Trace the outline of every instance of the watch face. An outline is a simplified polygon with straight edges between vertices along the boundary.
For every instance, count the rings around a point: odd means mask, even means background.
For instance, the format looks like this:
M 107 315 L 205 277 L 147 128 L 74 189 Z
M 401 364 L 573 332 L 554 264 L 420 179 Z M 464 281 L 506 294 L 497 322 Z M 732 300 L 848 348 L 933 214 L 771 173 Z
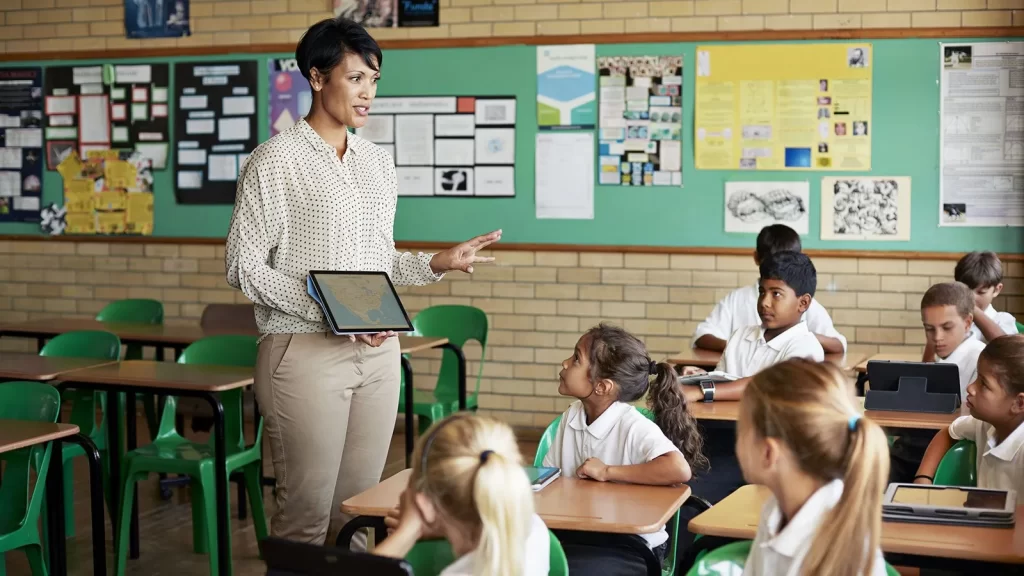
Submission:
M 714 389 L 714 383 L 711 381 L 701 381 L 700 384 L 701 390 L 705 392 L 709 391 Z

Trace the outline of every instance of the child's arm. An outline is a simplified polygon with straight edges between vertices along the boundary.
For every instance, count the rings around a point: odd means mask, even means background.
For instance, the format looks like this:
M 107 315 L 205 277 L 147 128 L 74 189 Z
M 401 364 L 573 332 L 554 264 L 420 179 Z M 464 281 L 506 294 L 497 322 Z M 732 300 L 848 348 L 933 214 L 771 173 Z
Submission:
M 695 345 L 699 348 L 715 351 L 724 351 L 727 341 L 710 334 L 705 334 L 696 340 Z
M 748 377 L 725 383 L 716 383 L 714 401 L 739 401 L 750 378 Z M 691 385 L 685 385 L 683 391 L 684 395 L 688 403 L 702 402 L 704 399 L 704 395 L 699 386 Z
M 838 339 L 820 334 L 814 334 L 826 354 L 845 354 L 845 349 L 842 342 Z
M 954 441 L 949 428 L 945 428 L 938 431 L 928 446 L 921 463 L 916 473 L 914 483 L 923 484 L 933 484 L 935 474 L 940 462 L 946 453 L 953 445 Z
M 374 555 L 403 559 L 415 545 L 420 537 L 420 533 L 410 526 L 409 523 L 402 523 L 380 544 L 375 547 L 373 551 Z
M 674 485 L 689 481 L 692 475 L 690 467 L 681 453 L 677 451 L 671 451 L 642 464 L 615 466 L 608 466 L 596 458 L 588 458 L 577 471 L 577 476 L 581 478 L 587 478 L 602 482 L 612 482 L 651 485 Z
M 922 359 L 922 362 L 935 362 L 936 356 L 934 346 L 931 342 L 926 343 L 926 344 Z
M 1007 334 L 994 320 L 990 318 L 979 308 L 975 306 L 974 313 L 974 322 L 978 327 L 985 339 L 990 342 L 996 338 Z

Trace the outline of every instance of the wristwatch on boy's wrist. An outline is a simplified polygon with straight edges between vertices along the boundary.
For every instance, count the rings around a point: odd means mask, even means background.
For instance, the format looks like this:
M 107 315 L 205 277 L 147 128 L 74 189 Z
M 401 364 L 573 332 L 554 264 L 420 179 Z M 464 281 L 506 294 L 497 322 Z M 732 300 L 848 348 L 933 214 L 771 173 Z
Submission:
M 711 380 L 702 380 L 698 383 L 704 395 L 703 402 L 713 402 L 715 395 L 715 383 Z

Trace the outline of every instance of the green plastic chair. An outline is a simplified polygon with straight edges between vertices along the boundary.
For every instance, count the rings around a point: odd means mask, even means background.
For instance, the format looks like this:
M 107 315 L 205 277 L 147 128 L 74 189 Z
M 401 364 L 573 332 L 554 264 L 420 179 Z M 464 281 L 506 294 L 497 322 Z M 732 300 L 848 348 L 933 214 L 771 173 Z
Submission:
M 3 481 L 0 485 L 0 569 L 0 576 L 5 575 L 4 553 L 16 550 L 23 550 L 27 556 L 32 576 L 46 576 L 48 573 L 38 529 L 45 490 L 45 480 L 52 452 L 52 442 L 1 454 L 0 459 L 5 463 Z M 51 386 L 36 382 L 9 382 L 0 385 L 0 418 L 50 422 L 56 422 L 60 408 L 60 396 L 57 390 Z M 34 468 L 38 479 L 33 486 L 31 482 L 31 472 Z
M 1024 334 L 1024 324 L 1018 321 L 1016 324 L 1017 332 L 1023 334 Z
M 112 302 L 106 306 L 97 314 L 96 319 L 101 322 L 161 325 L 164 318 L 164 310 L 161 302 L 149 299 L 125 299 Z M 151 439 L 155 437 L 155 431 L 157 427 L 157 403 L 155 395 L 145 394 L 137 394 L 137 401 L 143 404 L 144 412 Z M 143 346 L 135 344 L 126 345 L 124 360 L 137 360 L 143 358 Z M 124 406 L 124 394 L 119 405 Z
M 741 576 L 752 545 L 752 541 L 746 540 L 724 545 L 709 552 L 705 555 L 687 572 L 687 576 Z M 899 576 L 899 572 L 892 566 L 886 562 L 886 576 Z
M 106 393 L 81 390 L 65 390 L 62 399 L 70 403 L 71 407 L 70 423 L 79 426 L 82 434 L 88 436 L 96 446 L 101 456 L 103 480 L 104 486 L 108 486 L 109 479 L 106 456 L 107 444 L 106 420 L 104 416 L 106 409 Z M 121 342 L 115 334 L 101 331 L 75 331 L 59 335 L 47 342 L 38 355 L 48 357 L 62 357 L 87 358 L 116 361 L 120 359 L 121 349 Z M 65 502 L 74 503 L 74 472 L 70 462 L 74 458 L 85 455 L 83 448 L 76 444 L 62 444 L 63 479 Z M 75 534 L 74 505 L 67 505 L 65 509 L 66 536 L 71 537 Z M 98 424 L 96 418 L 97 407 L 101 415 Z
M 662 566 L 662 576 L 674 576 L 676 569 L 675 565 L 678 543 L 680 512 L 677 511 L 669 523 L 670 531 L 670 541 Z M 556 435 L 562 416 L 558 415 L 546 428 L 539 442 L 533 466 L 542 466 L 544 458 L 548 453 Z M 645 408 L 635 407 L 638 411 L 651 421 L 655 419 L 654 413 Z
M 156 438 L 152 444 L 128 452 L 122 461 L 121 521 L 116 541 L 116 575 L 123 576 L 126 565 L 130 517 L 135 483 L 143 479 L 150 473 L 182 474 L 191 477 L 193 528 L 193 547 L 196 553 L 209 553 L 211 574 L 217 574 L 218 561 L 231 562 L 230 558 L 218 559 L 216 540 L 216 500 L 213 440 L 208 443 L 192 442 L 179 435 L 175 426 L 176 397 L 167 397 Z M 219 394 L 224 409 L 227 456 L 226 475 L 240 469 L 244 476 L 258 540 L 268 536 L 261 486 L 262 464 L 260 449 L 262 438 L 262 421 L 258 428 L 255 443 L 248 447 L 244 439 L 242 389 L 237 389 Z M 256 336 L 222 335 L 202 339 L 189 346 L 178 359 L 178 363 L 229 366 L 255 366 L 257 354 Z
M 486 314 L 478 308 L 458 305 L 442 305 L 425 308 L 412 321 L 417 336 L 442 337 L 461 349 L 469 339 L 478 341 L 481 346 L 481 358 L 475 386 L 470 390 L 470 375 L 467 373 L 467 389 L 466 408 L 475 411 L 478 407 L 478 396 L 486 349 L 488 322 Z M 419 418 L 419 430 L 421 435 L 432 424 L 458 411 L 458 362 L 454 353 L 444 349 L 437 383 L 433 392 L 414 390 L 413 411 Z M 404 390 L 405 383 L 403 379 L 398 411 L 403 414 L 405 409 Z
M 936 470 L 933 483 L 936 485 L 973 487 L 977 485 L 976 473 L 977 469 L 977 451 L 976 444 L 969 440 L 960 440 L 945 453 Z
M 411 565 L 416 576 L 436 576 L 456 560 L 448 540 L 441 540 L 427 540 L 418 542 L 407 554 L 406 559 Z M 568 563 L 563 549 L 555 534 L 549 530 L 549 576 L 568 576 Z

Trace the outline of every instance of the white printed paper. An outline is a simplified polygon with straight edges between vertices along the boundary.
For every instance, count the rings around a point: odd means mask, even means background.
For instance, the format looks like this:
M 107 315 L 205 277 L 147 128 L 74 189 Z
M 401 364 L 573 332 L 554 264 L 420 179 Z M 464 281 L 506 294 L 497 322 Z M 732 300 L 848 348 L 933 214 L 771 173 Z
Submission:
M 148 118 L 148 105 L 144 103 L 133 103 L 131 106 L 131 122 L 146 121 Z
M 112 104 L 111 107 L 111 119 L 115 121 L 122 121 L 127 119 L 127 104 Z
M 869 240 L 910 241 L 911 178 L 907 177 L 826 177 L 821 180 L 821 239 L 826 240 Z
M 157 118 L 166 117 L 168 114 L 168 108 L 167 104 L 153 104 L 151 108 L 151 114 L 153 118 Z
M 435 164 L 439 166 L 472 166 L 474 163 L 474 154 L 475 144 L 473 139 L 463 139 L 445 138 L 435 140 Z
M 216 121 L 211 119 L 204 119 L 196 120 L 190 119 L 186 121 L 186 134 L 213 134 L 216 130 Z
M 475 117 L 471 114 L 458 114 L 456 115 L 438 115 L 434 117 L 435 121 L 435 136 L 440 137 L 467 136 L 472 137 L 475 133 Z
M 152 101 L 155 103 L 166 103 L 168 100 L 168 88 L 164 87 L 154 87 L 152 91 Z
M 429 166 L 433 164 L 434 139 L 433 134 L 433 115 L 400 115 L 395 118 L 396 165 L 413 166 Z M 432 187 L 433 172 L 429 170 L 425 181 Z
M 148 89 L 145 87 L 134 87 L 132 90 L 132 102 L 148 102 Z
M 475 136 L 476 164 L 513 164 L 515 157 L 515 130 L 511 128 L 477 128 Z
M 211 154 L 208 158 L 208 172 L 210 181 L 232 181 L 237 179 L 237 156 L 232 154 L 230 155 L 219 155 Z
M 167 167 L 169 145 L 166 143 L 145 143 L 141 142 L 135 144 L 135 149 L 143 156 L 152 160 L 152 168 L 159 170 Z
M 199 149 L 185 150 L 179 149 L 178 154 L 178 163 L 182 165 L 205 165 L 206 163 L 207 153 L 205 149 Z
M 681 171 L 682 149 L 682 141 L 666 140 L 659 141 L 660 149 L 659 157 L 661 162 L 660 166 L 660 170 L 668 172 L 677 172 Z
M 102 84 L 102 66 L 93 66 L 91 67 L 75 67 L 72 72 L 73 76 L 73 82 L 75 85 L 88 84 Z
M 477 99 L 475 105 L 475 120 L 477 125 L 514 125 L 516 116 L 516 99 Z
M 594 136 L 592 131 L 580 132 L 539 132 L 536 136 L 535 159 L 535 212 L 538 219 L 556 218 L 561 219 L 594 219 Z
M 202 187 L 203 177 L 203 173 L 200 171 L 178 171 L 177 176 L 177 187 L 180 189 L 198 189 Z
M 73 96 L 56 97 L 52 96 L 46 98 L 45 102 L 46 112 L 47 115 L 65 114 L 73 114 L 77 112 L 77 97 Z
M 113 142 L 118 143 L 126 142 L 130 139 L 129 131 L 128 127 L 122 126 L 113 126 L 112 129 L 112 136 L 111 138 Z
M 48 116 L 50 126 L 73 126 L 75 123 L 75 117 L 72 115 L 59 115 L 55 116 Z M 2 127 L 1 123 L 0 127 Z
M 495 196 L 500 197 L 504 196 L 511 197 L 515 195 L 514 174 L 514 167 L 493 167 L 477 166 L 474 171 L 475 173 L 475 196 Z
M 21 148 L 9 148 L 0 148 L 0 169 L 9 169 L 20 170 L 22 167 L 23 161 L 22 163 L 23 156 Z
M 435 168 L 435 179 L 434 194 L 440 196 L 474 196 L 474 168 Z
M 235 96 L 222 98 L 222 114 L 226 116 L 237 115 L 253 115 L 255 112 L 255 98 L 252 96 Z
M 450 114 L 456 112 L 456 97 L 379 97 L 374 100 L 370 113 L 375 114 Z
M 143 84 L 152 82 L 152 70 L 150 65 L 117 65 L 115 68 L 115 82 L 121 84 Z
M 80 142 L 93 144 L 110 143 L 110 125 L 108 100 L 106 96 L 80 96 L 79 100 Z
M 221 141 L 225 141 L 248 140 L 250 136 L 249 123 L 249 119 L 245 117 L 240 118 L 222 118 L 218 120 L 218 136 Z
M 30 211 L 28 210 L 36 211 L 40 209 L 40 197 L 36 196 L 19 196 L 13 198 L 13 205 L 15 210 L 24 211 Z
M 396 174 L 398 182 L 398 196 L 432 196 L 434 184 L 433 181 L 433 168 L 427 167 L 408 167 L 396 166 Z
M 366 124 L 361 128 L 356 128 L 356 134 L 374 143 L 394 143 L 394 123 L 395 117 L 390 115 L 371 115 L 367 117 Z
M 193 96 L 182 96 L 179 100 L 179 105 L 182 110 L 205 109 L 207 106 L 207 95 L 195 95 Z
M 21 177 L 20 172 L 16 172 L 0 171 L 0 197 L 4 197 L 21 196 Z
M 725 217 L 724 229 L 728 233 L 757 233 L 766 226 L 774 224 L 783 224 L 795 230 L 798 234 L 805 235 L 809 233 L 809 182 L 726 182 L 724 187 Z
M 5 131 L 5 136 L 6 146 L 16 148 L 41 148 L 43 140 L 41 128 L 26 128 L 14 129 L 12 128 Z

